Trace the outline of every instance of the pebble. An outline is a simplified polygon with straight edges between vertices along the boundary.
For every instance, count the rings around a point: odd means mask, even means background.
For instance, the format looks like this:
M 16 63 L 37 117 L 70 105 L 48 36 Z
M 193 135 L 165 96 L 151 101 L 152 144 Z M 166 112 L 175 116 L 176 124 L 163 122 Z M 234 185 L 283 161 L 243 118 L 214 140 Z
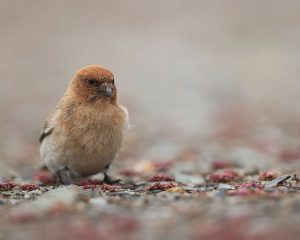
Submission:
M 292 175 L 291 174 L 288 174 L 281 176 L 269 182 L 265 185 L 265 188 L 271 188 L 275 187 L 279 184 L 283 182 L 292 177 Z
M 175 178 L 177 182 L 186 183 L 186 184 L 191 183 L 196 184 L 200 184 L 205 182 L 204 178 L 200 176 L 196 176 L 185 174 L 175 174 Z
M 220 190 L 233 190 L 236 188 L 233 186 L 228 184 L 224 184 L 222 183 L 218 185 L 217 189 Z

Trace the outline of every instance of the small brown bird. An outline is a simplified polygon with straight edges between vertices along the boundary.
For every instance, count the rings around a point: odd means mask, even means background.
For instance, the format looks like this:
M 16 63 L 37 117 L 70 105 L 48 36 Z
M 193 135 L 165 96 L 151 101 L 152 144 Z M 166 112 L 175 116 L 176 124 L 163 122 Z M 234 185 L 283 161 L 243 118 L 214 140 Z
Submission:
M 57 175 L 59 183 L 65 184 L 69 184 L 76 180 L 96 174 L 100 172 L 104 172 L 104 182 L 110 183 L 114 182 L 107 174 L 108 167 L 119 152 L 122 144 L 124 132 L 128 125 L 128 112 L 126 108 L 118 104 L 117 99 L 117 91 L 113 74 L 105 68 L 96 65 L 92 65 L 79 70 L 71 81 L 63 97 L 53 112 L 45 123 L 40 139 L 40 153 L 42 159 L 50 170 Z

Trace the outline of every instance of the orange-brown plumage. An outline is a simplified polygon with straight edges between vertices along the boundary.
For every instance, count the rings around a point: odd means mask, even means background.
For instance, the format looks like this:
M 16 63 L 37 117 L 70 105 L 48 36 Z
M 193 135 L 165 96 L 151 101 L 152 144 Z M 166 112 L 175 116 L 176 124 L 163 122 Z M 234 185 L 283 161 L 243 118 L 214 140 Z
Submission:
M 41 145 L 40 150 L 42 158 L 50 170 L 56 173 L 63 183 L 68 183 L 77 178 L 86 177 L 106 170 L 106 168 L 116 156 L 121 148 L 124 132 L 128 124 L 128 114 L 127 109 L 117 103 L 117 92 L 113 74 L 105 68 L 93 65 L 79 70 L 71 81 L 64 96 L 46 123 L 41 139 Z

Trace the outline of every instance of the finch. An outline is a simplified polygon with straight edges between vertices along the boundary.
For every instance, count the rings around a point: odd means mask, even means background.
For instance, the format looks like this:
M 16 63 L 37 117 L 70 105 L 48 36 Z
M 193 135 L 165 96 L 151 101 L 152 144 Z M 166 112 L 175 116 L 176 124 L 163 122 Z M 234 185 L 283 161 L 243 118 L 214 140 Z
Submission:
M 102 172 L 104 173 L 104 182 L 109 183 L 113 183 L 112 179 L 108 176 L 107 171 L 109 166 L 119 153 L 122 143 L 125 130 L 129 124 L 127 109 L 117 102 L 117 91 L 113 74 L 109 70 L 97 65 L 92 65 L 78 70 L 71 81 L 63 97 L 47 120 L 40 137 L 40 153 L 42 159 L 50 171 L 57 175 L 58 183 L 65 184 L 69 184 L 80 179 Z

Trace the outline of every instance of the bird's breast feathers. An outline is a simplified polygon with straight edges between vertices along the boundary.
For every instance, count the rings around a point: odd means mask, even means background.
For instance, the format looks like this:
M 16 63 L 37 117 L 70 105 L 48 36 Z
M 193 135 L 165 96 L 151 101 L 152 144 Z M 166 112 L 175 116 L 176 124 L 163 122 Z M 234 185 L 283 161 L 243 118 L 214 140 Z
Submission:
M 124 130 L 128 127 L 128 114 L 124 107 L 115 106 L 107 109 L 100 109 L 96 111 L 93 109 L 90 110 L 85 108 L 81 110 L 80 108 L 74 111 L 73 115 L 69 121 L 65 122 L 64 129 L 74 138 L 81 142 L 86 148 L 92 145 L 91 148 L 94 149 L 98 145 L 103 145 L 110 144 L 112 148 L 115 144 L 119 145 L 123 137 Z

